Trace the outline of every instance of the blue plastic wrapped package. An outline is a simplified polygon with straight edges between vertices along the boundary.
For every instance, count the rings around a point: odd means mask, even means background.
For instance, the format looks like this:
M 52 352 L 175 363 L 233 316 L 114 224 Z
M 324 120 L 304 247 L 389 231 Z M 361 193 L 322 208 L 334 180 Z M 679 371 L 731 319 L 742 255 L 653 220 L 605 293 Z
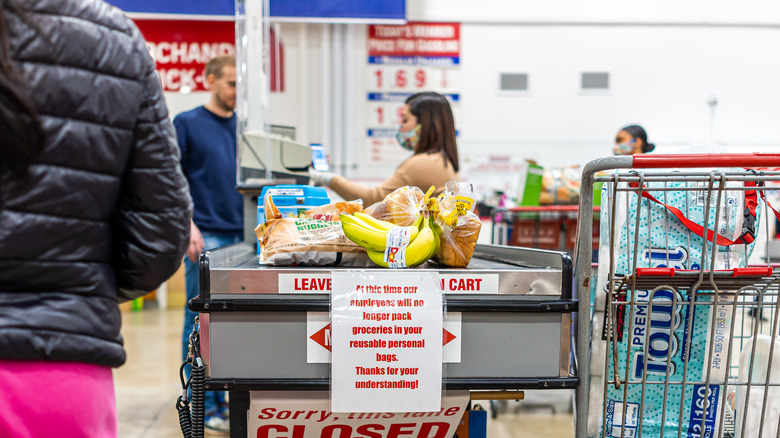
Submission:
M 716 437 L 722 400 L 722 386 L 727 376 L 726 352 L 729 342 L 732 306 L 722 303 L 711 305 L 713 296 L 702 290 L 698 291 L 691 306 L 691 297 L 686 290 L 660 290 L 624 290 L 624 301 L 636 304 L 613 307 L 611 312 L 622 317 L 614 323 L 616 350 L 608 342 L 606 351 L 607 373 L 603 378 L 614 381 L 616 374 L 623 384 L 618 388 L 608 383 L 602 429 L 606 437 L 676 437 L 680 429 L 684 438 Z M 605 184 L 602 199 L 603 236 L 609 236 L 609 213 L 612 208 L 616 216 L 616 231 L 600 250 L 608 252 L 610 242 L 614 247 L 613 269 L 617 276 L 632 274 L 638 268 L 710 269 L 714 246 L 692 232 L 661 205 L 640 197 L 634 192 L 617 192 L 617 199 L 612 199 L 611 184 Z M 745 208 L 744 191 L 725 189 L 718 209 L 716 191 L 711 195 L 707 214 L 707 190 L 692 183 L 666 182 L 647 184 L 651 195 L 661 202 L 680 209 L 689 219 L 703 226 L 708 215 L 708 228 L 713 229 L 716 211 L 720 213 L 718 233 L 730 240 L 741 236 Z M 728 246 L 715 246 L 714 269 L 730 269 L 746 266 L 753 245 L 736 244 Z M 673 191 L 651 190 L 658 187 L 681 188 Z M 726 291 L 721 291 L 723 300 L 730 300 Z M 610 269 L 607 263 L 599 269 Z M 702 261 L 702 248 L 707 252 Z

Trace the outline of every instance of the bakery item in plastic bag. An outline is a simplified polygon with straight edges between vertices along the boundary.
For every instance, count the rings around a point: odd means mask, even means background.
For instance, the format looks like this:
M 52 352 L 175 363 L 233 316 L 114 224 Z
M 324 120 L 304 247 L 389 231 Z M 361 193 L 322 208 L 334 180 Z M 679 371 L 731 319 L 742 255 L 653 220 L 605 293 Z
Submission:
M 420 214 L 425 205 L 424 202 L 425 195 L 419 187 L 404 186 L 395 190 L 389 194 L 381 201 L 366 208 L 365 213 L 370 215 L 378 219 L 387 221 L 402 226 L 411 226 Z
M 435 258 L 438 263 L 453 267 L 466 267 L 470 263 L 479 235 L 482 223 L 478 216 L 473 212 L 475 205 L 470 183 L 459 183 L 452 181 L 445 186 L 445 191 L 441 193 L 437 199 L 438 209 L 436 220 L 442 230 L 441 244 Z
M 482 223 L 478 216 L 473 213 L 469 213 L 458 218 L 458 224 L 450 232 L 445 234 L 442 238 L 440 247 L 434 259 L 442 264 L 453 267 L 467 267 L 473 255 L 474 249 L 478 239 Z

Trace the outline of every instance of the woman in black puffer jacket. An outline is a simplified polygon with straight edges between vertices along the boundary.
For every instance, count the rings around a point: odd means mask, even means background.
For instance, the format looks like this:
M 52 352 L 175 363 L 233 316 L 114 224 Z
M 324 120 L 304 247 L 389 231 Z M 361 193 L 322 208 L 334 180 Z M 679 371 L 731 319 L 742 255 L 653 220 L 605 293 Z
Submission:
M 0 436 L 116 436 L 116 416 L 111 369 L 124 363 L 118 303 L 144 295 L 165 281 L 178 268 L 187 245 L 192 204 L 179 164 L 179 154 L 153 61 L 137 28 L 121 11 L 98 0 L 0 0 Z

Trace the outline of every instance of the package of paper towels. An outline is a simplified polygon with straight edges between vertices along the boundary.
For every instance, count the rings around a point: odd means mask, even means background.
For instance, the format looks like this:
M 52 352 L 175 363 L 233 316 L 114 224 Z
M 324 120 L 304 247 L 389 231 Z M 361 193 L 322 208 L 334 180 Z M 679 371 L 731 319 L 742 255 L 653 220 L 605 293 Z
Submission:
M 635 305 L 633 311 L 626 306 L 626 322 L 617 341 L 617 370 L 614 366 L 612 347 L 607 347 L 607 374 L 603 378 L 615 381 L 615 371 L 622 383 L 619 389 L 612 384 L 607 384 L 605 429 L 607 437 L 634 437 L 638 436 L 677 437 L 678 428 L 683 430 L 683 437 L 714 437 L 720 420 L 722 396 L 721 391 L 727 377 L 728 365 L 726 361 L 733 307 L 725 301 L 717 305 L 701 305 L 711 297 L 697 297 L 694 306 L 684 303 L 689 300 L 688 294 L 667 290 L 657 290 L 652 296 L 652 306 L 647 291 L 637 291 L 633 296 L 640 304 Z M 710 326 L 715 323 L 715 337 L 710 337 Z M 703 385 L 709 374 L 710 385 Z M 656 382 L 641 385 L 643 379 L 647 382 Z
M 752 245 L 737 244 L 728 246 L 718 246 L 708 241 L 706 247 L 706 259 L 702 260 L 703 239 L 691 231 L 662 205 L 638 196 L 636 192 L 618 192 L 614 210 L 616 217 L 616 235 L 612 240 L 615 252 L 614 266 L 616 274 L 628 274 L 636 267 L 670 267 L 697 270 L 701 267 L 710 270 L 714 246 L 716 250 L 714 269 L 729 269 L 746 266 Z M 646 183 L 648 193 L 662 203 L 678 208 L 690 220 L 702 226 L 707 222 L 708 228 L 713 231 L 718 213 L 718 234 L 730 240 L 739 239 L 743 229 L 745 204 L 745 196 L 743 190 L 731 190 L 727 188 L 743 183 L 735 181 L 728 182 L 719 204 L 717 187 L 709 194 L 707 188 L 708 182 L 688 183 L 677 181 Z M 756 227 L 760 222 L 760 204 L 756 211 Z M 632 259 L 636 244 L 637 260 Z M 604 190 L 610 190 L 611 184 L 605 184 Z M 680 190 L 653 190 L 653 188 L 675 189 Z
M 676 437 L 681 429 L 683 437 L 715 437 L 720 423 L 723 384 L 727 377 L 726 357 L 732 313 L 728 295 L 724 291 L 721 303 L 712 306 L 712 296 L 700 290 L 692 303 L 688 291 L 659 290 L 624 290 L 626 303 L 635 300 L 635 304 L 613 309 L 616 313 L 622 309 L 623 325 L 616 325 L 616 350 L 609 343 L 606 349 L 607 373 L 603 379 L 615 381 L 615 373 L 623 383 L 618 389 L 612 384 L 607 384 L 604 436 L 611 437 Z M 719 246 L 706 243 L 706 258 L 702 260 L 703 239 L 690 231 L 661 205 L 640 197 L 634 192 L 618 192 L 615 198 L 610 184 L 604 184 L 602 198 L 602 224 L 610 225 L 609 214 L 615 213 L 615 231 L 602 229 L 602 251 L 609 251 L 609 244 L 614 245 L 614 259 L 610 261 L 617 276 L 633 273 L 635 268 L 672 267 L 676 269 L 709 270 L 712 254 L 715 249 L 714 269 L 731 269 L 745 266 L 752 247 L 743 245 Z M 680 209 L 689 219 L 702 225 L 708 216 L 708 227 L 713 230 L 716 212 L 719 216 L 718 233 L 731 240 L 741 235 L 744 216 L 744 191 L 724 189 L 719 207 L 717 189 L 710 194 L 701 184 L 676 182 L 650 183 L 646 185 L 650 194 L 660 201 Z M 680 188 L 672 191 L 656 190 L 659 188 Z M 632 259 L 636 247 L 637 260 Z M 610 268 L 600 264 L 599 270 Z M 709 385 L 703 384 L 709 375 Z

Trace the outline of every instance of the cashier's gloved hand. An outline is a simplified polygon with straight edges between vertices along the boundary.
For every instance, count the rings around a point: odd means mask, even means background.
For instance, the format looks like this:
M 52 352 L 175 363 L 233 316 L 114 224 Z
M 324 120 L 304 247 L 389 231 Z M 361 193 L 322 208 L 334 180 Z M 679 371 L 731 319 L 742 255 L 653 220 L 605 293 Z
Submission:
M 328 172 L 321 172 L 316 170 L 310 167 L 309 170 L 310 182 L 317 186 L 323 186 L 327 187 L 335 175 L 334 173 Z

